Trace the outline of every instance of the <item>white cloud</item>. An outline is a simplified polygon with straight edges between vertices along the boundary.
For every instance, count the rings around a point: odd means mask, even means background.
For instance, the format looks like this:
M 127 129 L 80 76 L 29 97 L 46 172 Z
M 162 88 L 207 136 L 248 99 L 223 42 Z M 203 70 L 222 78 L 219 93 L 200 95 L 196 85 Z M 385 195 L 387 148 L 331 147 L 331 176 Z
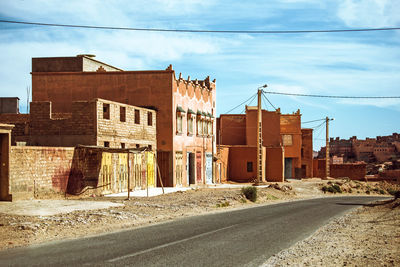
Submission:
M 373 28 L 384 27 L 393 27 L 397 26 L 400 22 L 400 1 L 392 0 L 341 0 L 340 4 L 339 4 L 337 13 L 339 18 L 343 20 L 347 26 L 352 27 L 369 27 Z
M 347 105 L 354 105 L 369 106 L 373 106 L 381 108 L 391 107 L 399 111 L 400 111 L 400 99 L 398 98 L 396 99 L 347 99 L 343 99 L 339 101 L 339 103 Z M 400 95 L 395 95 L 398 96 Z

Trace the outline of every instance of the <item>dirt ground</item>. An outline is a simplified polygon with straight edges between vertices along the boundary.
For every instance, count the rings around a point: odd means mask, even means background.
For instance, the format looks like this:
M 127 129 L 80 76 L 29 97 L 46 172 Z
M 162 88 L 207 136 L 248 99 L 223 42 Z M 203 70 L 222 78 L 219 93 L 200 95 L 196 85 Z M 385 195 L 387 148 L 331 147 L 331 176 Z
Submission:
M 0 212 L 0 250 L 50 241 L 67 239 L 93 235 L 124 229 L 137 227 L 187 216 L 196 215 L 212 212 L 218 212 L 223 210 L 247 207 L 254 205 L 262 205 L 308 198 L 328 196 L 332 197 L 333 193 L 321 191 L 322 187 L 337 184 L 342 188 L 342 193 L 337 195 L 347 194 L 366 195 L 364 194 L 379 195 L 386 194 L 391 185 L 383 183 L 370 183 L 356 182 L 345 180 L 323 181 L 319 179 L 308 179 L 301 181 L 294 181 L 277 184 L 272 184 L 267 188 L 258 188 L 258 198 L 256 203 L 247 200 L 239 188 L 208 188 L 185 191 L 151 197 L 137 197 L 127 200 L 123 197 L 92 197 L 80 199 L 74 197 L 69 199 L 84 201 L 88 204 L 94 202 L 109 202 L 121 205 L 101 209 L 89 210 L 80 210 L 52 215 L 39 215 L 33 216 L 12 214 L 5 212 Z M 349 188 L 353 188 L 351 194 Z
M 391 201 L 379 202 L 374 205 L 365 206 L 354 211 L 344 216 L 334 220 L 320 229 L 310 237 L 302 241 L 270 258 L 263 266 L 376 266 L 400 266 L 400 198 L 395 201 Z

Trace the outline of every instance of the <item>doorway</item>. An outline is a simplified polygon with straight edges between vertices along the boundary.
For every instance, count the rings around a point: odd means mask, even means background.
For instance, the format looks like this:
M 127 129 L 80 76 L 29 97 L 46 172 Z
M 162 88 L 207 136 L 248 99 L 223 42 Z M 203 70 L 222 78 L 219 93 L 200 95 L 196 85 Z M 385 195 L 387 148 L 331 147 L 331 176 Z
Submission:
M 9 167 L 10 145 L 10 134 L 8 133 L 0 133 L 0 200 L 5 201 L 11 201 L 12 199 L 10 194 L 9 193 Z
M 293 178 L 292 173 L 293 173 L 292 170 L 292 158 L 285 158 L 285 171 L 284 173 L 285 177 L 284 177 L 285 179 L 292 178 Z

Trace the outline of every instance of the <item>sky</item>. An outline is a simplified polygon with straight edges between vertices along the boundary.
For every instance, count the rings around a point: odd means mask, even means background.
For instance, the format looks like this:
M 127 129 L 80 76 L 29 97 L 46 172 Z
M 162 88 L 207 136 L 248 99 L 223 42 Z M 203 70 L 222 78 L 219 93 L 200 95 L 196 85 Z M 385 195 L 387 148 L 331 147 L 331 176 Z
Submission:
M 96 54 L 96 59 L 126 70 L 150 70 L 165 69 L 170 63 L 178 76 L 181 71 L 183 76 L 201 80 L 208 76 L 217 81 L 217 114 L 223 114 L 255 94 L 261 85 L 268 84 L 267 91 L 308 94 L 358 96 L 400 96 L 400 31 L 287 34 L 235 34 L 148 32 L 84 29 L 32 26 L 0 23 L 0 96 L 19 96 L 21 103 L 20 111 L 26 113 L 27 89 L 31 84 L 31 57 L 72 56 L 79 54 Z M 174 0 L 140 1 L 127 0 L 103 1 L 87 0 L 69 1 L 51 0 L 0 0 L 0 19 L 7 20 L 65 24 L 123 27 L 208 30 L 310 30 L 400 27 L 400 0 L 324 0 L 215 1 L 197 0 L 178 1 Z M 359 138 L 372 137 L 400 132 L 400 99 L 337 99 L 297 97 L 266 94 L 273 106 L 281 108 L 282 113 L 291 113 L 300 108 L 303 122 L 326 118 L 335 118 L 330 123 L 330 136 L 344 138 L 355 136 Z M 314 150 L 324 145 L 325 129 L 324 125 L 314 130 Z M 320 122 L 302 124 L 304 128 L 318 126 Z M 272 111 L 273 107 L 265 101 L 262 107 Z M 242 105 L 231 113 L 241 113 L 245 109 Z M 257 105 L 254 101 L 248 105 Z

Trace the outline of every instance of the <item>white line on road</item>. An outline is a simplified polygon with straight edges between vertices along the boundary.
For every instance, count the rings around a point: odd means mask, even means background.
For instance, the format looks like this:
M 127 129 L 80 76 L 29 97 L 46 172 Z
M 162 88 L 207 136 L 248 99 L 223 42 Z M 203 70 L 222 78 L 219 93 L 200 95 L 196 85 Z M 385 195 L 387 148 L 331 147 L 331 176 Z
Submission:
M 108 260 L 108 262 L 113 262 L 132 257 L 142 254 L 150 252 L 154 250 L 160 249 L 163 248 L 180 243 L 184 242 L 201 237 L 215 233 L 221 231 L 231 228 L 237 225 L 236 223 L 235 225 L 233 225 L 215 230 L 197 235 L 187 238 L 168 243 L 144 250 L 130 254 L 118 257 Z

